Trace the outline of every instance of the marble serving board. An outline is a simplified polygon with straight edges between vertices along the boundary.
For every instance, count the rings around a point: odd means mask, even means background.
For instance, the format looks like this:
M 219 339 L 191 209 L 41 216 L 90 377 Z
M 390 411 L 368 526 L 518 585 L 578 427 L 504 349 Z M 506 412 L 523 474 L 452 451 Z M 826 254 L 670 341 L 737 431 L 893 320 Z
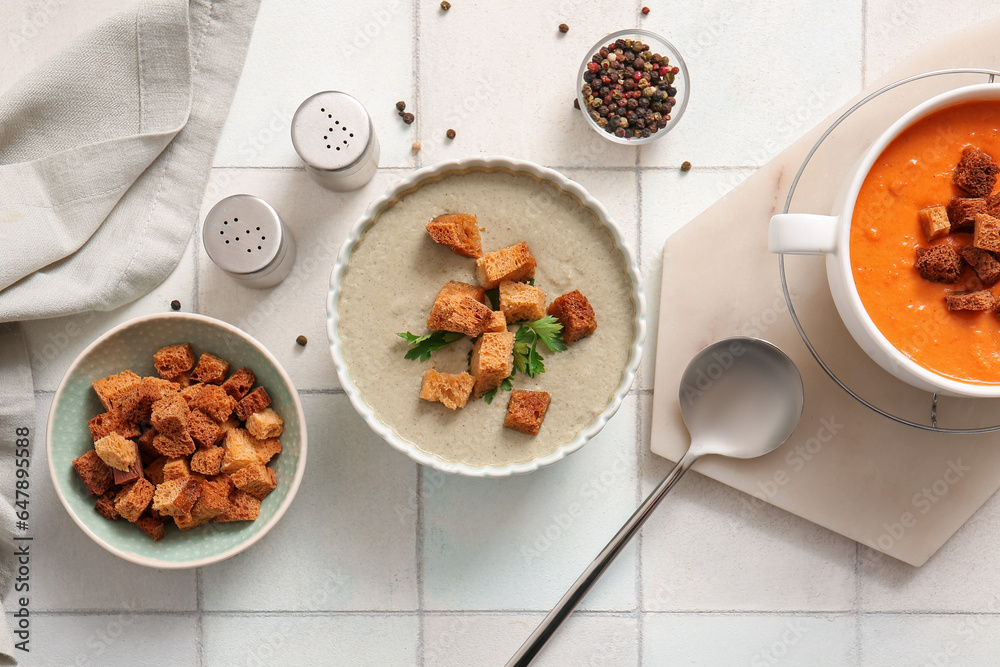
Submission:
M 677 403 L 679 379 L 690 357 L 710 342 L 733 335 L 755 335 L 779 345 L 799 365 L 807 397 L 801 423 L 787 443 L 770 455 L 747 462 L 708 457 L 696 464 L 695 470 L 753 496 L 752 502 L 768 502 L 917 567 L 926 562 L 998 488 L 1000 484 L 1000 434 L 945 435 L 898 424 L 857 402 L 827 376 L 802 341 L 789 314 L 781 286 L 777 256 L 768 253 L 766 237 L 770 216 L 781 212 L 797 172 L 813 145 L 844 111 L 883 86 L 922 72 L 954 68 L 1000 69 L 999 20 L 930 43 L 884 76 L 666 241 L 664 252 L 650 446 L 655 454 L 677 461 L 689 440 Z M 828 289 L 822 257 L 788 257 L 784 260 L 789 288 L 797 315 L 818 352 L 839 377 L 867 400 L 894 414 L 918 423 L 930 424 L 932 396 L 901 383 L 869 360 L 840 321 Z M 861 106 L 822 143 L 797 184 L 789 211 L 831 213 L 840 186 L 863 151 L 893 121 L 925 98 L 955 87 L 989 81 L 986 75 L 952 74 L 905 84 Z M 941 399 L 937 407 L 938 426 L 964 428 L 1000 424 L 1000 401 Z

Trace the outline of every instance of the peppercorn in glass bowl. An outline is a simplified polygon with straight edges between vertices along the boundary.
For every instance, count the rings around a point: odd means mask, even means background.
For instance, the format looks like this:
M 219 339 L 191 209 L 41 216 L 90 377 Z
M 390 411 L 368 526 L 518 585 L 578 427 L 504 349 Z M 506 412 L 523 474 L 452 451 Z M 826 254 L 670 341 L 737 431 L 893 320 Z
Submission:
M 669 132 L 679 121 L 687 105 L 690 90 L 688 70 L 683 59 L 670 42 L 653 32 L 641 29 L 632 29 L 613 33 L 603 38 L 587 51 L 577 77 L 578 104 L 589 126 L 604 137 L 619 144 L 636 145 L 652 142 Z

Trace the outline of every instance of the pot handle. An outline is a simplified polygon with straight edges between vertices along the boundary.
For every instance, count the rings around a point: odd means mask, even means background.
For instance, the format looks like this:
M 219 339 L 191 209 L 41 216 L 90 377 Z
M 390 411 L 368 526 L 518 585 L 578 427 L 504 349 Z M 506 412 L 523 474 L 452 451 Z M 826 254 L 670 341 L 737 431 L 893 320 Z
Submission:
M 798 254 L 828 254 L 836 252 L 839 217 L 813 214 L 791 213 L 774 215 L 770 222 L 768 241 L 769 251 L 773 253 Z

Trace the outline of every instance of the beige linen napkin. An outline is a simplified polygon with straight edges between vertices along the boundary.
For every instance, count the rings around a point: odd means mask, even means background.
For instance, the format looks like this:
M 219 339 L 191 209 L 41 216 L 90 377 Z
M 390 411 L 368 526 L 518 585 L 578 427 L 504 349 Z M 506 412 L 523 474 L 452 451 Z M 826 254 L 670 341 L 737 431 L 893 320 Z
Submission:
M 57 316 L 94 309 L 109 310 L 134 300 L 161 282 L 174 269 L 192 235 L 216 146 L 243 63 L 260 0 L 146 0 L 95 28 L 15 85 L 0 101 L 0 551 L 0 593 L 7 591 L 15 569 L 13 537 L 28 534 L 16 528 L 13 506 L 16 429 L 31 428 L 31 448 L 43 446 L 36 438 L 32 379 L 24 342 L 14 321 Z M 10 631 L 0 626 L 0 664 L 16 664 L 16 649 Z M 45 473 L 40 468 L 31 474 L 38 484 Z

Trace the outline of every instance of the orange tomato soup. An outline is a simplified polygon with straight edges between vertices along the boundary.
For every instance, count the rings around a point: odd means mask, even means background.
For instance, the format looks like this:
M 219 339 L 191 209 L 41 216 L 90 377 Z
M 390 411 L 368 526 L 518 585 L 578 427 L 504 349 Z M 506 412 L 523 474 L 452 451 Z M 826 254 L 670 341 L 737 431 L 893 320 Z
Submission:
M 916 363 L 943 376 L 978 384 L 1000 384 L 1000 316 L 993 312 L 948 311 L 944 297 L 950 291 L 983 288 L 971 268 L 966 266 L 958 283 L 944 284 L 923 280 L 914 267 L 917 247 L 930 247 L 919 224 L 918 211 L 926 206 L 945 205 L 955 196 L 966 196 L 952 182 L 952 174 L 964 146 L 972 144 L 1000 161 L 1000 101 L 965 102 L 938 111 L 913 124 L 889 144 L 872 167 L 861 188 L 854 211 L 850 237 L 850 256 L 853 275 L 862 302 L 873 322 L 890 343 Z M 972 234 L 953 234 L 932 243 L 948 243 L 958 247 L 972 242 Z

